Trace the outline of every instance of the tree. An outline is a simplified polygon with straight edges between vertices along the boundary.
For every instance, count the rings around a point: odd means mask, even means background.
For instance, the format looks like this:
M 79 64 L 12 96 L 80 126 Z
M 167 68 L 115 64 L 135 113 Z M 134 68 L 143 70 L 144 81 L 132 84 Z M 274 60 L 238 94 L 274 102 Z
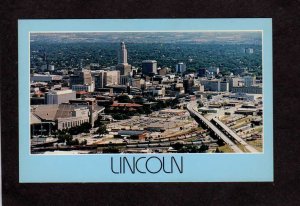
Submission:
M 108 146 L 110 147 L 106 148 L 103 149 L 103 153 L 120 153 L 119 149 L 118 149 L 113 146 Z
M 172 146 L 175 150 L 179 150 L 182 149 L 183 145 L 182 143 L 178 142 L 177 142 Z
M 68 131 L 71 135 L 76 135 L 82 133 L 89 133 L 91 128 L 92 128 L 91 124 L 87 122 L 84 123 L 78 126 L 69 128 Z
M 225 145 L 223 140 L 219 139 L 218 138 L 217 143 L 219 146 L 224 146 Z
M 207 145 L 203 144 L 202 144 L 198 150 L 198 152 L 202 153 L 206 151 L 206 149 L 207 151 L 209 147 Z
M 94 128 L 99 127 L 101 124 L 102 126 L 102 123 L 99 117 L 98 119 L 94 121 Z
M 198 103 L 199 107 L 203 107 L 204 106 L 202 102 L 202 101 L 199 100 Z
M 133 102 L 129 97 L 128 95 L 119 95 L 116 99 L 118 102 L 123 103 L 132 103 Z
M 144 105 L 144 111 L 146 115 L 147 113 L 147 115 L 152 113 L 151 109 L 149 107 L 145 107 Z
M 216 153 L 223 153 L 223 151 L 220 151 L 218 147 L 215 152 Z
M 130 117 L 125 113 L 114 113 L 116 114 L 112 114 L 113 119 L 118 120 L 128 119 Z
M 79 144 L 82 145 L 86 145 L 87 144 L 87 140 L 85 139 Z
M 102 135 L 107 133 L 107 129 L 105 124 L 101 125 L 100 125 L 96 132 L 98 134 L 101 136 L 102 136 Z
M 58 143 L 62 143 L 66 142 L 67 143 L 71 141 L 72 141 L 72 136 L 70 134 L 66 134 L 60 133 L 58 135 Z

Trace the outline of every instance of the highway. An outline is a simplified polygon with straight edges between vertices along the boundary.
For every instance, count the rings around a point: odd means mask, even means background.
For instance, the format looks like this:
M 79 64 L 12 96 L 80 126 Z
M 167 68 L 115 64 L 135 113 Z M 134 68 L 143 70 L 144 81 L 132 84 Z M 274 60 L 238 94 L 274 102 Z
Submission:
M 226 125 L 217 118 L 215 117 L 214 116 L 213 121 L 214 121 L 221 127 L 231 136 L 238 142 L 244 146 L 249 152 L 254 153 L 258 153 L 258 151 L 254 148 L 251 146 L 240 137 L 234 132 Z
M 198 111 L 194 109 L 197 104 L 194 100 L 194 102 L 190 102 L 187 106 L 188 111 L 199 118 L 202 122 L 206 125 L 219 137 L 227 144 L 229 145 L 232 150 L 236 153 L 245 153 L 233 142 L 222 132 L 208 120 L 205 117 L 198 113 Z

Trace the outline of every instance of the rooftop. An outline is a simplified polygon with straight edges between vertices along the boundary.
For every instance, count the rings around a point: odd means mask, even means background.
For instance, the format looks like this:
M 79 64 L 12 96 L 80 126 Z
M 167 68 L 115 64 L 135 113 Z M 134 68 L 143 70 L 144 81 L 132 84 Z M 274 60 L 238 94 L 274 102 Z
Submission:
M 134 103 L 119 103 L 115 102 L 110 106 L 117 107 L 142 107 L 142 105 Z
M 157 61 L 155 60 L 143 60 L 142 63 L 157 63 Z

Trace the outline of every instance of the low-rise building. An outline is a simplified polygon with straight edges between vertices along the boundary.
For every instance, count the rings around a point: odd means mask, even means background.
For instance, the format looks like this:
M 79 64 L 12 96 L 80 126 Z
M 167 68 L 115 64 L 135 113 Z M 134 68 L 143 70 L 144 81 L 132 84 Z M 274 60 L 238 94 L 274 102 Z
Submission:
M 76 91 L 68 90 L 50 90 L 49 92 L 45 93 L 45 100 L 46 104 L 59 104 L 69 102 L 69 100 L 77 99 L 76 98 Z
M 262 94 L 262 87 L 258 86 L 251 86 L 249 87 L 232 87 L 232 92 L 237 93 L 243 93 L 258 94 Z

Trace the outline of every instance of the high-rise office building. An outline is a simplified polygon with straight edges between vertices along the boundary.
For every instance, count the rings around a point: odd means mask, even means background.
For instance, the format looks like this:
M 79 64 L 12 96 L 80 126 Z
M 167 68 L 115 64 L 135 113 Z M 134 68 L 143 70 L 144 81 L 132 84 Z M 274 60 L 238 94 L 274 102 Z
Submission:
M 78 75 L 71 75 L 70 78 L 70 87 L 74 86 L 72 85 L 82 84 L 82 85 L 86 84 L 91 85 L 92 83 L 92 78 L 91 71 L 89 70 L 85 70 L 85 69 L 81 71 L 80 71 Z
M 103 88 L 107 85 L 116 85 L 120 84 L 120 71 L 117 70 L 113 71 L 107 71 L 101 70 L 98 75 L 95 76 L 95 86 L 98 90 L 98 88 Z
M 145 60 L 143 61 L 142 62 L 142 72 L 144 75 L 157 74 L 157 61 L 155 60 Z
M 185 72 L 186 70 L 186 64 L 181 62 L 182 63 L 178 63 L 176 66 L 176 71 L 177 73 L 181 73 L 181 74 Z
M 192 88 L 194 85 L 194 80 L 191 78 L 187 79 L 184 79 L 183 82 L 183 86 L 186 94 L 187 93 L 188 94 L 192 92 Z

